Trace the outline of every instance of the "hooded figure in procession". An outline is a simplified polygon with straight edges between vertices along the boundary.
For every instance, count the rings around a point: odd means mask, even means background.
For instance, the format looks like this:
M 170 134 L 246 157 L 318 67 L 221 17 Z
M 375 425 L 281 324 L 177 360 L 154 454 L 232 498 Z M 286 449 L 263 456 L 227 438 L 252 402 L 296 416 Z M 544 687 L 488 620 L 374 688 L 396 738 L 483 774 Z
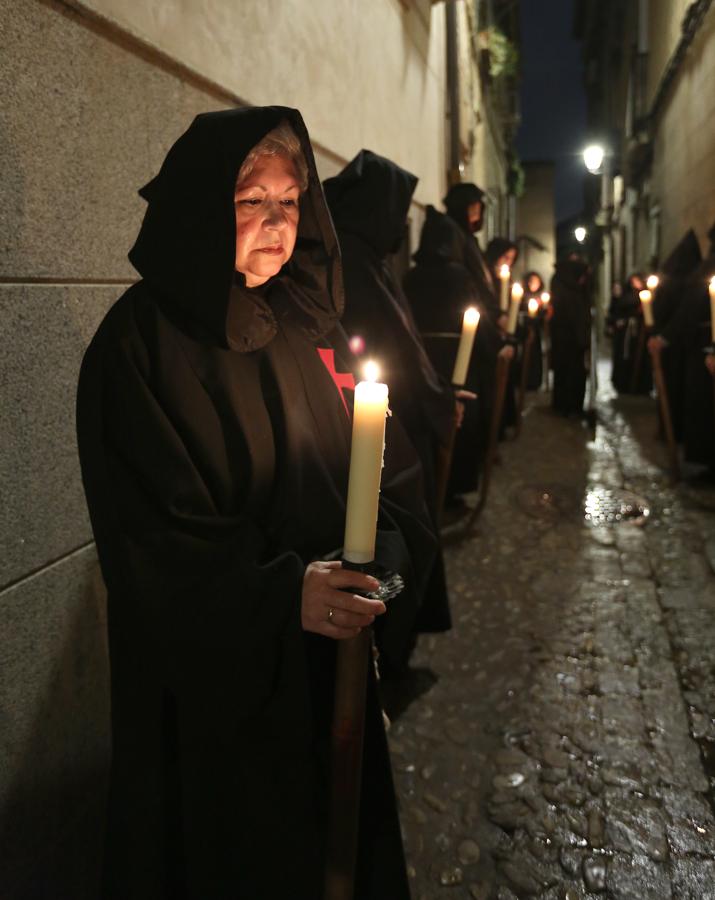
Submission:
M 649 354 L 645 352 L 644 325 L 640 292 L 646 287 L 645 280 L 640 273 L 632 273 L 623 287 L 620 283 L 614 284 L 606 322 L 607 332 L 612 340 L 612 366 L 611 381 L 618 394 L 648 394 L 652 387 L 652 374 Z
M 351 358 L 338 323 L 344 302 L 339 252 L 301 115 L 286 107 L 264 107 L 200 114 L 170 150 L 157 176 L 140 193 L 149 205 L 130 259 L 142 277 L 111 308 L 86 352 L 80 376 L 77 421 L 83 480 L 108 597 L 108 625 L 112 690 L 112 762 L 103 893 L 105 899 L 314 900 L 322 895 L 328 804 L 329 743 L 337 640 L 353 636 L 376 620 L 389 632 L 391 616 L 414 615 L 416 587 L 431 564 L 435 540 L 422 510 L 418 463 L 395 423 L 388 421 L 376 560 L 405 576 L 408 585 L 385 616 L 383 604 L 353 592 L 375 590 L 376 580 L 340 567 L 351 434 Z M 371 671 L 368 693 L 356 897 L 409 898 L 383 722 Z
M 473 305 L 481 313 L 465 387 L 477 394 L 477 400 L 466 404 L 464 419 L 456 438 L 448 491 L 450 495 L 459 495 L 476 489 L 489 433 L 495 388 L 495 373 L 498 355 L 505 346 L 493 315 L 495 300 L 487 270 L 479 270 L 482 276 L 478 282 L 467 264 L 475 239 L 456 223 L 453 218 L 428 205 L 417 251 L 414 255 L 415 266 L 404 277 L 404 287 L 430 356 L 439 372 L 447 379 L 451 378 L 465 309 Z
M 685 345 L 681 339 L 683 323 L 689 318 L 688 301 L 691 296 L 688 290 L 690 279 L 702 262 L 702 252 L 695 232 L 690 228 L 671 252 L 660 269 L 660 281 L 653 298 L 652 307 L 655 324 L 654 335 L 647 341 L 650 351 L 656 350 L 660 352 L 674 434 L 677 442 L 682 441 L 684 432 L 684 404 L 686 358 Z
M 324 192 L 340 242 L 345 289 L 345 308 L 341 323 L 356 348 L 367 359 L 377 359 L 390 389 L 390 408 L 405 429 L 421 460 L 426 494 L 435 528 L 438 514 L 435 501 L 437 449 L 448 444 L 455 418 L 455 395 L 450 383 L 436 372 L 426 352 L 408 302 L 391 268 L 390 257 L 399 250 L 406 237 L 409 208 L 418 179 L 391 161 L 368 150 L 361 150 L 342 172 L 324 182 Z M 442 553 L 437 556 L 414 626 L 415 631 L 439 632 L 450 629 L 451 622 Z M 401 659 L 387 647 L 380 647 L 382 657 L 380 667 L 383 677 L 404 672 L 408 658 Z
M 588 283 L 589 277 L 588 265 L 583 259 L 571 257 L 557 262 L 551 285 L 551 304 L 552 312 L 551 327 L 553 382 L 552 404 L 555 411 L 564 416 L 582 417 L 588 367 L 587 363 L 590 341 L 591 317 L 591 302 Z

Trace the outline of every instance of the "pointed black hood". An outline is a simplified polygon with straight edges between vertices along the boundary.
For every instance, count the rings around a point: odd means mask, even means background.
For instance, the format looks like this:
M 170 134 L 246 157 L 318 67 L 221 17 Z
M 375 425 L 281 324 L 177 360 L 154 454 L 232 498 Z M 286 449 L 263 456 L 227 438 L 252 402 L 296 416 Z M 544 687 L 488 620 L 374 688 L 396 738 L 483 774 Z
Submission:
M 440 212 L 430 204 L 426 209 L 426 216 L 421 233 L 419 247 L 413 257 L 417 265 L 440 265 L 451 262 L 464 264 L 465 248 L 465 241 L 464 236 L 454 221 L 445 214 Z
M 397 250 L 405 235 L 407 215 L 418 178 L 392 161 L 363 148 L 337 176 L 327 179 L 324 183 L 325 195 L 338 232 L 356 235 L 372 247 L 379 256 L 383 257 Z
M 336 325 L 344 306 L 338 244 L 325 203 L 305 125 L 298 110 L 275 106 L 235 109 L 198 115 L 169 151 L 159 172 L 139 193 L 149 203 L 139 235 L 128 257 L 141 276 L 159 293 L 165 302 L 220 345 L 245 352 L 266 345 L 276 332 L 276 316 L 289 316 L 312 337 L 316 339 Z M 248 291 L 235 272 L 235 232 L 234 189 L 238 172 L 249 151 L 284 119 L 290 124 L 299 139 L 308 168 L 309 184 L 301 199 L 298 237 L 292 259 L 264 287 Z

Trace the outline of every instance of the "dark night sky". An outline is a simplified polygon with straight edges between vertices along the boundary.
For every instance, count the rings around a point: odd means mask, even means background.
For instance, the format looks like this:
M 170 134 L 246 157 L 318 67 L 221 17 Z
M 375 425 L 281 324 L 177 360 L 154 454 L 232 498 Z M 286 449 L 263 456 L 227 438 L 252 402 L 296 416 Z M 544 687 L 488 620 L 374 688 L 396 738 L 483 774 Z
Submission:
M 584 168 L 580 154 L 586 138 L 586 106 L 583 85 L 580 46 L 572 37 L 572 28 L 574 0 L 526 0 L 520 4 L 522 48 L 521 125 L 517 138 L 517 148 L 521 160 L 554 160 L 556 164 L 556 221 L 570 217 L 581 211 Z

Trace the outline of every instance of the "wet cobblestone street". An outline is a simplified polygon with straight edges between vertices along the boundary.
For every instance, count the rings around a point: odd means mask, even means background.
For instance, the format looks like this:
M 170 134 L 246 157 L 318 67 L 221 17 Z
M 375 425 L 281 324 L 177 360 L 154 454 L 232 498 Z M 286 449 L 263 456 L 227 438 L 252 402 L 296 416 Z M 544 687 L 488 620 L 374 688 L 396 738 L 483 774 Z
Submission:
M 612 399 L 605 372 L 596 435 L 580 423 L 553 417 L 545 394 L 532 395 L 520 439 L 503 443 L 490 497 L 474 538 L 446 549 L 455 626 L 449 634 L 421 638 L 412 666 L 433 671 L 438 680 L 393 723 L 390 738 L 414 900 L 544 897 L 553 900 L 606 897 L 628 900 L 715 898 L 715 822 L 709 774 L 715 774 L 715 508 L 712 490 L 668 485 L 665 448 L 655 440 L 654 402 L 646 398 Z M 642 497 L 650 513 L 640 522 L 632 515 Z

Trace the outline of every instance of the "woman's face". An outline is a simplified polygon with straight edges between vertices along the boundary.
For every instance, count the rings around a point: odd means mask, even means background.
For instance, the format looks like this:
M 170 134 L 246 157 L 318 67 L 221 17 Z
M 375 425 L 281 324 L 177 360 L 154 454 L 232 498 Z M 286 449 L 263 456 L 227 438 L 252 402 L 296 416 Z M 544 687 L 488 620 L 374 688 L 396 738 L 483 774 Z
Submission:
M 294 249 L 299 219 L 299 192 L 298 179 L 294 164 L 289 158 L 281 156 L 260 156 L 249 175 L 235 187 L 236 240 L 235 269 L 245 275 L 247 288 L 259 286 L 275 275 L 290 258 Z
M 540 278 L 536 275 L 531 275 L 527 282 L 527 288 L 529 292 L 535 294 L 539 292 L 542 287 L 542 283 Z
M 516 257 L 516 249 L 511 248 L 498 258 L 496 265 L 496 269 L 497 273 L 501 269 L 502 265 L 507 265 L 510 269 L 513 267 Z

